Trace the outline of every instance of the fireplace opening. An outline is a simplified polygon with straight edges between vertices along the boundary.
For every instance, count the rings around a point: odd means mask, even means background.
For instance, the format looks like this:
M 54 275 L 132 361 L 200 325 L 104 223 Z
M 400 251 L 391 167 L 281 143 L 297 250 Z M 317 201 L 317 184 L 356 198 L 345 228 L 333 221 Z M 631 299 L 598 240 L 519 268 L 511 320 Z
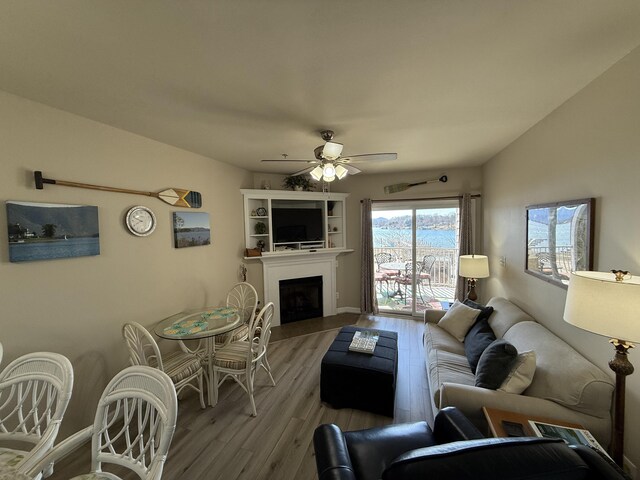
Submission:
M 322 276 L 316 276 L 312 277 L 298 278 L 279 281 L 280 313 L 280 320 L 281 324 L 290 323 L 296 321 L 323 316 L 323 307 Z

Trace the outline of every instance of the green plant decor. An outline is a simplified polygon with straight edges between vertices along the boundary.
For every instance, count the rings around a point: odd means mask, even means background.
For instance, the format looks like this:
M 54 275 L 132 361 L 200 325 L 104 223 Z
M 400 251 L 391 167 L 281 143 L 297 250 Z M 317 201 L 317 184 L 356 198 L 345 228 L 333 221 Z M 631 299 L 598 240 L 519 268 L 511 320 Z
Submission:
M 283 184 L 284 187 L 291 190 L 298 190 L 311 191 L 312 184 L 310 178 L 306 174 L 304 175 L 289 176 L 284 179 Z

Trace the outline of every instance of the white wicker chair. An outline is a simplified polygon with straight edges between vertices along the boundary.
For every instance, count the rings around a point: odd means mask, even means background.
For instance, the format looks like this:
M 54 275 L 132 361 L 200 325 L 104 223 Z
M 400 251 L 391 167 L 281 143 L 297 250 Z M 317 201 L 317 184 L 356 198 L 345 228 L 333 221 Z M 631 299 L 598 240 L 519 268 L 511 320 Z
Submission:
M 119 476 L 102 470 L 105 464 L 114 464 L 132 471 L 142 480 L 160 480 L 175 429 L 177 416 L 177 397 L 173 383 L 167 374 L 157 369 L 146 366 L 131 366 L 121 371 L 110 381 L 99 400 L 93 425 L 85 428 L 61 442 L 37 465 L 27 472 L 30 478 L 35 478 L 48 463 L 59 460 L 91 440 L 91 473 L 77 476 L 72 480 L 120 480 Z
M 249 330 L 249 326 L 254 317 L 257 308 L 258 300 L 257 292 L 253 286 L 246 282 L 241 282 L 234 285 L 230 290 L 226 298 L 226 307 L 235 307 L 238 311 L 242 318 L 243 324 L 230 332 L 216 336 L 215 339 L 215 347 L 218 348 L 232 341 L 244 340 L 248 338 Z M 179 340 L 180 348 L 186 353 L 196 354 L 204 356 L 205 350 L 201 340 L 198 342 L 195 348 L 191 349 L 183 342 Z
M 253 393 L 255 376 L 259 368 L 263 368 L 267 373 L 274 387 L 275 383 L 266 358 L 267 348 L 271 331 L 271 323 L 274 311 L 274 305 L 270 301 L 254 318 L 251 324 L 248 340 L 233 341 L 217 350 L 213 359 L 214 381 L 214 403 L 217 403 L 219 386 L 228 378 L 232 378 L 249 394 L 252 410 L 252 417 L 257 415 Z
M 12 448 L 0 448 L 0 472 L 13 469 L 25 471 L 41 460 L 53 446 L 72 393 L 73 381 L 73 370 L 70 361 L 61 354 L 47 352 L 28 353 L 9 363 L 0 374 L 0 442 L 4 443 L 11 442 Z M 22 442 L 27 445 L 33 445 L 31 449 L 18 449 L 12 444 Z M 50 473 L 50 465 L 46 473 Z
M 155 340 L 145 327 L 135 322 L 124 324 L 122 332 L 129 351 L 130 365 L 145 365 L 159 369 L 169 375 L 174 384 L 177 394 L 187 387 L 191 388 L 199 392 L 201 408 L 205 408 L 203 392 L 203 368 L 201 364 L 201 358 L 197 355 L 180 351 L 172 352 L 163 357 Z

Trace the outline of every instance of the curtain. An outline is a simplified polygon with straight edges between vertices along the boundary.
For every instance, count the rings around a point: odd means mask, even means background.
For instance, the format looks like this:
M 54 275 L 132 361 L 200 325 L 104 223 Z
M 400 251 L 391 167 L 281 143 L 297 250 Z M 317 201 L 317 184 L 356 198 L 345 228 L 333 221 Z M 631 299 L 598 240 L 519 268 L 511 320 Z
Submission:
M 375 292 L 374 273 L 373 241 L 372 226 L 372 204 L 371 199 L 364 199 L 362 202 L 361 217 L 361 235 L 362 239 L 361 252 L 361 281 L 360 304 L 360 309 L 362 313 L 378 313 L 378 309 L 377 300 Z
M 459 236 L 459 255 L 468 255 L 473 253 L 472 217 L 471 216 L 471 195 L 465 192 L 460 199 L 459 204 L 460 211 Z M 456 287 L 455 298 L 462 302 L 465 298 L 466 291 L 465 278 L 458 276 Z

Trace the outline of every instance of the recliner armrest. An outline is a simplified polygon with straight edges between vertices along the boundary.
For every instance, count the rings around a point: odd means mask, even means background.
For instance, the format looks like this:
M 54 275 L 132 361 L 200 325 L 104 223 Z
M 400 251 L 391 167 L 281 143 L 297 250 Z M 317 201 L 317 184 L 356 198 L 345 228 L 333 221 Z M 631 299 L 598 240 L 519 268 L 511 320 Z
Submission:
M 382 476 L 382 480 L 398 480 L 410 478 L 454 478 L 458 480 L 492 480 L 496 478 L 507 480 L 519 480 L 537 478 L 548 480 L 583 480 L 588 478 L 589 469 L 585 462 L 566 445 L 563 440 L 532 437 L 519 437 L 517 438 L 491 438 L 450 443 L 408 452 L 398 457 L 385 471 Z
M 439 411 L 434 420 L 434 435 L 437 444 L 443 444 L 458 441 L 480 439 L 485 438 L 482 434 L 466 416 L 455 407 L 446 407 Z
M 318 480 L 356 480 L 344 435 L 337 425 L 329 424 L 324 424 L 316 428 L 313 439 L 318 475 Z

